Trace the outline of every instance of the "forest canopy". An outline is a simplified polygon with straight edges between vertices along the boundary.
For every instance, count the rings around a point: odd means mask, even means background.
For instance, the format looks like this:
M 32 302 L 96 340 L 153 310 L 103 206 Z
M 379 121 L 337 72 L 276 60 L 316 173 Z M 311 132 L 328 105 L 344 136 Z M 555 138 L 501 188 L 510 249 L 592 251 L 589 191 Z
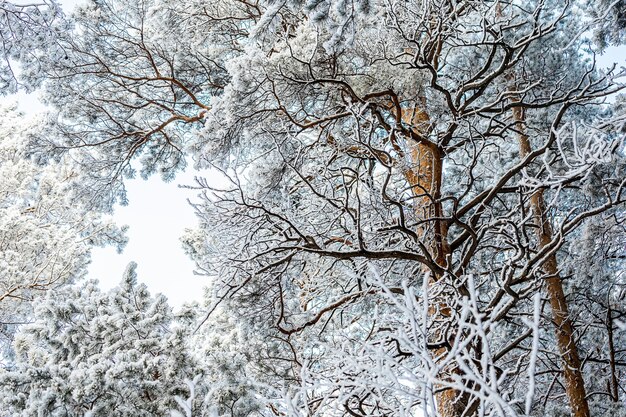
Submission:
M 9 104 L 0 106 L 0 411 L 3 416 L 208 416 L 421 416 L 425 417 L 626 416 L 626 69 L 623 65 L 599 66 L 597 56 L 626 40 L 626 1 L 481 0 L 86 0 L 70 13 L 53 0 L 38 3 L 0 2 L 0 94 L 38 91 L 47 107 L 46 113 L 30 119 Z M 93 247 L 110 245 L 123 251 L 127 231 L 110 218 L 115 205 L 128 203 L 124 183 L 138 175 L 173 180 L 190 163 L 220 174 L 221 182 L 197 177 L 193 205 L 200 226 L 182 236 L 182 244 L 208 288 L 202 301 L 173 310 L 163 295 L 151 295 L 131 264 L 116 288 L 105 292 L 87 273 Z

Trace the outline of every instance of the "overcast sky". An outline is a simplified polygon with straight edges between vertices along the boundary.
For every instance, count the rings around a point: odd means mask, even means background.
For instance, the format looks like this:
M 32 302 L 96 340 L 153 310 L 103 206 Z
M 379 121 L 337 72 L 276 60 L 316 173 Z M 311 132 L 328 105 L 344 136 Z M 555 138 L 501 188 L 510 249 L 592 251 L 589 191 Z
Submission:
M 92 262 L 88 271 L 88 276 L 99 280 L 102 288 L 107 289 L 114 287 L 120 282 L 124 271 L 129 262 L 134 261 L 138 264 L 137 272 L 140 281 L 146 283 L 152 293 L 159 292 L 167 296 L 172 306 L 178 306 L 187 301 L 200 300 L 208 278 L 193 274 L 194 264 L 183 252 L 180 239 L 185 229 L 197 226 L 197 219 L 187 199 L 195 200 L 197 191 L 181 188 L 177 185 L 195 185 L 194 176 L 202 176 L 211 180 L 213 174 L 209 171 L 199 172 L 190 167 L 187 171 L 178 175 L 174 181 L 168 183 L 163 182 L 157 174 L 146 181 L 140 178 L 125 181 L 129 202 L 127 206 L 116 206 L 114 210 L 114 219 L 120 225 L 128 225 L 129 242 L 122 254 L 118 254 L 114 248 L 94 248 L 92 252 Z M 45 111 L 45 107 L 38 100 L 36 94 L 27 95 L 20 93 L 9 99 L 17 100 L 19 108 L 29 116 Z
M 117 223 L 129 225 L 129 243 L 121 255 L 112 248 L 98 248 L 93 251 L 93 259 L 89 269 L 89 276 L 99 280 L 103 288 L 109 288 L 118 284 L 128 263 L 134 261 L 138 263 L 137 271 L 139 280 L 147 284 L 151 292 L 160 292 L 167 296 L 172 305 L 178 306 L 186 301 L 199 300 L 207 278 L 193 275 L 194 264 L 183 252 L 180 241 L 184 229 L 196 226 L 197 220 L 192 207 L 187 203 L 187 199 L 195 197 L 196 191 L 180 188 L 176 184 L 193 184 L 193 176 L 198 173 L 190 169 L 171 183 L 164 183 L 157 175 L 148 180 L 136 179 L 127 182 L 129 206 L 116 206 L 114 216 Z

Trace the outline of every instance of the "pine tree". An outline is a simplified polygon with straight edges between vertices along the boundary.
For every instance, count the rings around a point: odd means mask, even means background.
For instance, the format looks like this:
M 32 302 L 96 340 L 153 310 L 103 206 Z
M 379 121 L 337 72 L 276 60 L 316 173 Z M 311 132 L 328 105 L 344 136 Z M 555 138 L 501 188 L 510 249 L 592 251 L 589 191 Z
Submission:
M 47 290 L 55 289 L 84 275 L 90 258 L 90 252 L 94 245 L 112 244 L 121 249 L 126 240 L 122 231 L 110 219 L 98 213 L 88 211 L 87 206 L 71 196 L 75 181 L 79 181 L 77 167 L 66 160 L 42 166 L 29 158 L 29 138 L 41 132 L 38 118 L 28 119 L 11 106 L 3 106 L 0 110 L 0 205 L 0 323 L 3 349 L 9 347 L 17 325 L 28 321 L 32 301 L 45 294 Z
M 532 1 L 524 5 L 498 1 L 382 1 L 194 2 L 95 0 L 74 15 L 76 30 L 58 39 L 69 60 L 43 60 L 48 79 L 46 96 L 58 116 L 36 144 L 44 158 L 70 154 L 86 171 L 77 195 L 92 197 L 103 210 L 123 196 L 123 179 L 134 174 L 130 161 L 139 157 L 144 177 L 158 171 L 168 179 L 192 156 L 198 166 L 215 168 L 224 178 L 224 188 L 198 179 L 200 229 L 186 236 L 186 245 L 202 271 L 213 277 L 211 306 L 204 323 L 213 323 L 216 334 L 196 336 L 212 341 L 197 353 L 215 390 L 198 383 L 203 412 L 272 415 L 377 415 L 474 416 L 557 415 L 565 410 L 577 417 L 619 410 L 619 356 L 615 301 L 621 278 L 616 273 L 623 251 L 605 243 L 597 229 L 598 218 L 614 218 L 601 230 L 621 240 L 625 183 L 619 160 L 623 151 L 623 109 L 611 99 L 622 89 L 617 71 L 596 69 L 583 35 L 603 28 L 616 3 L 606 4 L 592 20 L 579 2 Z M 580 346 L 593 346 L 593 333 L 608 344 L 608 389 L 588 395 L 584 384 L 594 387 Z M 599 282 L 568 281 L 567 270 L 577 270 L 590 255 L 575 244 L 583 236 L 600 256 L 593 268 L 604 271 Z M 588 307 L 581 299 L 596 284 L 603 290 Z M 588 401 L 589 395 L 611 396 L 611 407 Z M 234 365 L 219 370 L 230 355 L 227 345 L 236 351 Z M 590 330 L 580 320 L 587 317 L 602 328 Z
M 137 282 L 135 265 L 131 264 L 119 286 L 106 293 L 100 292 L 96 281 L 89 281 L 53 292 L 36 307 L 33 322 L 21 328 L 15 340 L 16 359 L 11 369 L 0 373 L 3 411 L 11 415 L 80 416 L 164 416 L 177 407 L 175 396 L 184 396 L 187 390 L 184 380 L 193 378 L 193 362 L 190 358 L 185 345 L 188 334 L 184 328 L 176 324 L 176 319 L 163 296 L 152 297 L 144 285 Z

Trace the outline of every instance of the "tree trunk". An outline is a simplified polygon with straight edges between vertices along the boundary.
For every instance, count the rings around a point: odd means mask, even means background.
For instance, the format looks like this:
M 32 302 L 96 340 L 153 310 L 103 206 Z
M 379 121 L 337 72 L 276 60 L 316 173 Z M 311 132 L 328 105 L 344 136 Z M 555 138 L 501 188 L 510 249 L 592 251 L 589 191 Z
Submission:
M 607 299 L 607 307 L 606 324 L 608 336 L 609 359 L 610 365 L 611 376 L 610 387 L 610 391 L 611 397 L 613 402 L 619 402 L 619 397 L 618 382 L 616 366 L 615 352 L 613 330 L 613 323 L 612 310 L 609 299 Z
M 557 346 L 561 357 L 566 391 L 573 417 L 589 417 L 590 415 L 581 369 L 581 364 L 574 335 L 573 327 L 569 315 L 567 303 L 559 273 L 556 255 L 552 253 L 543 265 L 543 270 L 547 274 L 546 285 L 546 292 L 551 306 L 552 316 L 555 328 Z M 547 218 L 543 190 L 537 190 L 531 197 L 530 202 L 537 229 L 538 245 L 540 249 L 551 243 L 553 236 L 551 226 Z M 518 131 L 520 154 L 523 159 L 531 152 L 531 146 L 529 138 L 525 133 L 525 116 L 522 107 L 513 107 L 513 115 Z
M 441 192 L 443 168 L 443 154 L 437 145 L 427 140 L 416 144 L 411 138 L 407 144 L 408 151 L 406 157 L 411 166 L 403 173 L 414 195 L 414 209 L 417 220 L 426 221 L 418 226 L 417 235 L 424 240 L 432 258 L 440 267 L 445 268 L 448 255 L 450 251 L 447 240 L 447 224 L 442 220 Z M 465 399 L 463 395 L 454 389 L 443 389 L 435 395 L 438 417 L 462 417 L 465 410 Z M 423 137 L 430 122 L 428 115 L 417 107 L 402 110 L 402 120 L 419 136 Z M 434 300 L 433 306 L 429 307 L 429 313 L 433 321 L 448 321 L 451 314 L 449 306 L 442 300 Z M 442 347 L 433 350 L 434 357 L 444 357 L 448 352 L 448 348 Z M 432 285 L 442 278 L 431 271 L 429 284 Z M 451 373 L 459 373 L 458 368 L 445 370 Z

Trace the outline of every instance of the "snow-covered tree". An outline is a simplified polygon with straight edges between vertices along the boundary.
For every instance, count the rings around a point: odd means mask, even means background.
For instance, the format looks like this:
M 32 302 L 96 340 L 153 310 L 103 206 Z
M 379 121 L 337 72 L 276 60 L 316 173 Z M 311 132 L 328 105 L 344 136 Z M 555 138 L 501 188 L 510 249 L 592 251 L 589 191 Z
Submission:
M 105 293 L 98 289 L 97 281 L 89 281 L 52 292 L 36 307 L 33 322 L 21 328 L 15 340 L 16 360 L 10 369 L 0 373 L 3 415 L 20 416 L 169 416 L 170 411 L 179 407 L 175 398 L 188 396 L 188 387 L 184 381 L 194 379 L 193 362 L 186 349 L 187 329 L 176 323 L 179 319 L 172 312 L 164 296 L 151 297 L 145 285 L 137 283 L 135 265 L 131 264 L 119 286 Z
M 210 25 L 200 17 L 187 14 L 202 11 L 204 4 L 183 4 L 186 12 L 178 15 L 178 5 L 154 0 L 126 2 L 122 1 L 94 0 L 81 5 L 72 16 L 73 31 L 69 31 L 57 40 L 67 59 L 50 59 L 46 65 L 48 81 L 46 101 L 56 108 L 55 121 L 49 126 L 49 135 L 40 137 L 39 149 L 42 156 L 73 149 L 73 158 L 86 169 L 83 188 L 90 194 L 100 196 L 105 209 L 118 199 L 124 200 L 122 177 L 136 175 L 129 162 L 134 156 L 141 159 L 141 174 L 143 178 L 158 171 L 166 181 L 185 165 L 184 153 L 190 139 L 190 131 L 202 126 L 203 115 L 209 107 L 209 98 L 220 91 L 225 82 L 226 72 L 222 66 L 221 45 L 228 41 L 229 31 L 221 36 L 221 28 L 229 23 Z
M 47 291 L 84 275 L 89 262 L 90 252 L 94 245 L 112 244 L 120 248 L 126 242 L 121 229 L 115 226 L 111 220 L 103 217 L 98 213 L 87 211 L 86 206 L 73 197 L 72 190 L 79 175 L 76 167 L 67 161 L 40 166 L 28 158 L 29 135 L 40 134 L 38 119 L 26 118 L 13 107 L 3 105 L 0 109 L 0 326 L 3 336 L 3 344 L 10 340 L 16 325 L 26 321 L 31 307 L 30 302 Z
M 618 171 L 603 170 L 623 144 L 623 114 L 595 112 L 602 98 L 621 90 L 615 72 L 598 72 L 584 56 L 584 21 L 572 6 L 540 1 L 523 8 L 504 2 L 372 2 L 370 9 L 320 3 L 319 15 L 311 5 L 292 4 L 270 7 L 256 25 L 246 51 L 226 63 L 231 79 L 206 116 L 206 130 L 196 145 L 197 161 L 222 167 L 231 184 L 227 190 L 215 190 L 206 182 L 198 181 L 205 193 L 198 208 L 211 245 L 196 252 L 210 254 L 200 265 L 220 277 L 215 287 L 216 298 L 268 338 L 281 341 L 278 352 L 266 355 L 283 380 L 298 383 L 326 381 L 323 394 L 314 388 L 299 397 L 298 407 L 309 412 L 411 415 L 417 407 L 430 416 L 435 412 L 427 398 L 434 394 L 438 416 L 533 414 L 541 415 L 564 406 L 577 416 L 590 416 L 574 322 L 559 267 L 564 245 L 590 217 L 623 205 L 623 178 Z M 386 382 L 405 375 L 385 373 L 385 383 L 377 367 L 360 366 L 358 374 L 344 365 L 350 356 L 343 346 L 353 346 L 352 356 L 363 359 L 363 348 L 378 355 L 369 356 L 370 365 L 381 360 L 379 333 L 401 329 L 402 320 L 412 320 L 423 331 L 421 352 L 406 348 L 400 336 L 388 339 L 387 355 L 418 368 L 429 358 L 436 365 L 416 374 L 435 382 L 412 395 Z M 382 293 L 405 295 L 407 285 L 426 306 L 424 316 L 403 314 Z M 473 295 L 482 326 L 467 329 L 463 312 Z M 540 331 L 528 326 L 536 294 L 543 294 Z M 603 193 L 592 200 L 584 189 L 594 177 Z M 537 389 L 527 401 L 528 373 Z M 469 276 L 480 294 L 471 295 Z M 370 276 L 372 267 L 381 278 L 379 283 Z M 534 345 L 539 353 L 528 360 Z M 480 375 L 495 373 L 487 381 Z
M 598 21 L 594 31 L 594 39 L 597 45 L 602 49 L 610 45 L 618 45 L 623 44 L 626 39 L 626 1 L 622 0 L 616 0 L 612 1 L 606 0 L 602 0 L 599 2 L 588 2 L 587 7 L 590 15 Z
M 263 354 L 265 346 L 273 341 L 263 339 L 262 335 L 245 326 L 234 316 L 228 312 L 217 311 L 197 329 L 199 322 L 194 323 L 197 330 L 189 340 L 189 348 L 200 367 L 202 375 L 197 384 L 196 401 L 196 416 L 240 416 L 257 415 L 263 410 L 265 403 L 262 399 L 266 388 L 262 384 L 271 369 L 259 368 L 258 356 Z M 203 310 L 197 309 L 197 314 Z
M 219 189 L 199 178 L 200 201 L 195 205 L 203 227 L 185 237 L 186 245 L 201 271 L 213 276 L 212 301 L 205 323 L 212 332 L 197 357 L 214 359 L 204 380 L 215 382 L 215 392 L 198 382 L 204 409 L 228 414 L 295 415 L 350 415 L 501 416 L 617 413 L 623 407 L 614 391 L 625 383 L 616 368 L 607 373 L 609 389 L 597 390 L 585 359 L 604 360 L 586 353 L 584 347 L 619 341 L 615 325 L 586 327 L 589 316 L 614 323 L 617 273 L 624 246 L 606 244 L 605 234 L 623 241 L 624 181 L 622 163 L 625 114 L 613 96 L 623 89 L 620 72 L 596 68 L 584 36 L 603 27 L 622 2 L 604 2 L 592 19 L 584 2 L 514 1 L 381 0 L 327 1 L 233 1 L 95 0 L 75 14 L 76 30 L 57 40 L 69 59 L 48 62 L 47 101 L 58 109 L 49 135 L 40 135 L 35 143 L 44 160 L 54 152 L 72 156 L 87 173 L 78 195 L 91 195 L 106 209 L 123 193 L 123 177 L 133 175 L 130 160 L 139 156 L 143 175 L 159 171 L 167 178 L 184 165 L 185 152 L 200 166 L 220 169 L 228 185 Z M 602 272 L 602 277 L 586 284 L 577 270 L 587 265 Z M 604 295 L 587 304 L 580 296 L 592 294 L 595 284 Z M 235 357 L 233 366 L 222 368 L 228 380 L 220 382 L 220 365 Z M 615 348 L 609 366 L 621 366 Z
M 18 87 L 24 86 L 31 90 L 42 82 L 42 62 L 49 61 L 46 55 L 55 50 L 54 59 L 61 59 L 60 52 L 55 43 L 58 32 L 67 29 L 67 23 L 63 18 L 63 14 L 58 3 L 53 0 L 44 0 L 30 3 L 18 1 L 14 2 L 6 1 L 0 2 L 0 95 L 17 92 Z

